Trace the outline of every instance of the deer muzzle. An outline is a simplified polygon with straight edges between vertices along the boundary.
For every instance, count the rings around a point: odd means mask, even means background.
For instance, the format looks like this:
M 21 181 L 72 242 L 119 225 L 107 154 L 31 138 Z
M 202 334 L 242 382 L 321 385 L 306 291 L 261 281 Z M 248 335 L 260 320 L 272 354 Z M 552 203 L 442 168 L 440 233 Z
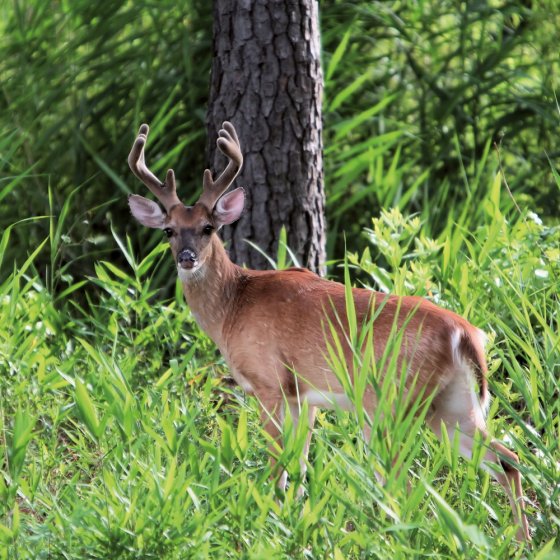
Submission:
M 197 264 L 198 259 L 196 253 L 190 249 L 184 249 L 178 253 L 177 258 L 177 262 L 180 267 L 184 269 L 190 269 L 194 268 Z

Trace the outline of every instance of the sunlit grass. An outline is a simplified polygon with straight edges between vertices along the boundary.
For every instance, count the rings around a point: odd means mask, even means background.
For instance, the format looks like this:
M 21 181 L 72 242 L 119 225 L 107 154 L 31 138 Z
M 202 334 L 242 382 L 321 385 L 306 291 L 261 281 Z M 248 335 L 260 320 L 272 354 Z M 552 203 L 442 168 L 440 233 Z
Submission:
M 431 240 L 421 221 L 390 210 L 373 222 L 360 254 L 350 255 L 345 272 L 347 285 L 358 271 L 363 282 L 401 293 L 421 293 L 460 313 L 490 334 L 490 430 L 520 455 L 534 542 L 531 549 L 515 543 L 510 509 L 501 488 L 473 463 L 459 457 L 454 441 L 440 442 L 412 415 L 365 415 L 320 411 L 312 445 L 303 500 L 295 499 L 304 427 L 289 438 L 280 460 L 287 465 L 292 482 L 284 499 L 278 501 L 266 457 L 267 440 L 259 425 L 257 403 L 221 381 L 228 371 L 209 339 L 196 327 L 177 285 L 175 297 L 164 301 L 152 279 L 168 260 L 164 244 L 142 257 L 135 254 L 128 239 L 113 238 L 128 265 L 119 268 L 109 261 L 97 261 L 94 277 L 78 279 L 55 294 L 48 288 L 58 282 L 33 266 L 40 251 L 56 251 L 64 230 L 64 215 L 53 219 L 54 236 L 44 240 L 19 268 L 10 271 L 10 262 L 2 262 L 5 279 L 0 286 L 0 421 L 2 460 L 0 467 L 0 558 L 195 558 L 218 557 L 279 558 L 309 557 L 358 558 L 366 557 L 551 558 L 560 523 L 559 428 L 559 308 L 558 230 L 541 225 L 532 215 L 503 217 L 493 182 L 476 228 L 468 230 L 452 223 L 445 235 Z M 359 434 L 364 421 L 373 423 L 371 449 Z M 394 402 L 400 395 L 389 385 L 383 387 L 386 402 Z M 0 248 L 8 246 L 11 229 L 4 231 Z M 375 473 L 382 472 L 387 482 L 384 486 L 376 482 Z M 287 248 L 281 254 L 280 268 L 289 262 Z M 361 366 L 366 377 L 372 371 L 366 360 Z

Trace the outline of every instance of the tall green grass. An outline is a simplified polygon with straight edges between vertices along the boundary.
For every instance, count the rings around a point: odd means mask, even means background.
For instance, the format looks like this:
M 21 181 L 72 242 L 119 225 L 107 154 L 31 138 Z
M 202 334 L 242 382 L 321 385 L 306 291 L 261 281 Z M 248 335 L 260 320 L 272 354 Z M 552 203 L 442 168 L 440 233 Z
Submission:
M 305 437 L 304 423 L 288 438 L 281 458 L 293 480 L 285 497 L 278 501 L 266 457 L 267 440 L 259 424 L 256 402 L 222 380 L 229 372 L 211 342 L 196 326 L 177 285 L 174 298 L 163 299 L 157 278 L 175 274 L 164 244 L 139 257 L 128 240 L 113 233 L 113 247 L 122 254 L 123 267 L 98 259 L 93 276 L 63 280 L 57 258 L 66 227 L 63 214 L 52 218 L 51 232 L 17 268 L 3 256 L 20 224 L 4 230 L 0 243 L 1 282 L 0 292 L 0 558 L 386 558 L 436 557 L 459 558 L 557 558 L 560 521 L 560 438 L 559 229 L 543 225 L 531 212 L 513 213 L 502 202 L 503 184 L 499 176 L 480 188 L 486 192 L 475 216 L 451 221 L 443 234 L 433 239 L 425 221 L 396 209 L 383 212 L 364 233 L 361 251 L 349 253 L 344 271 L 348 288 L 352 281 L 399 293 L 422 294 L 462 314 L 489 333 L 490 386 L 494 397 L 489 413 L 491 432 L 519 453 L 534 539 L 532 547 L 515 543 L 510 509 L 503 491 L 473 462 L 460 458 L 454 441 L 440 442 L 422 426 L 421 417 L 382 408 L 373 418 L 333 411 L 319 413 L 311 450 L 303 500 L 294 498 L 300 470 L 298 459 Z M 373 382 L 371 358 L 356 356 L 365 382 Z M 397 384 L 380 386 L 386 404 L 401 399 Z M 364 421 L 373 424 L 371 446 L 359 434 Z M 284 248 L 278 266 L 288 265 L 290 252 Z M 333 352 L 333 366 L 342 377 L 344 373 Z M 36 262 L 53 262 L 48 269 L 34 267 Z M 386 477 L 385 486 L 375 480 L 379 471 Z

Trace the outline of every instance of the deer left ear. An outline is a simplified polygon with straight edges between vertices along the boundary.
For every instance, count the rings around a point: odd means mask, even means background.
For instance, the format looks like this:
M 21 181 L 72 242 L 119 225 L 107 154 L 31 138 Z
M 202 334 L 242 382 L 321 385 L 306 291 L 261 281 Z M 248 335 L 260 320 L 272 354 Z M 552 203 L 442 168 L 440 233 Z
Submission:
M 131 212 L 136 219 L 143 225 L 150 228 L 163 229 L 165 226 L 165 220 L 166 216 L 157 203 L 138 195 L 130 195 L 128 201 Z
M 221 197 L 216 204 L 213 213 L 214 221 L 216 228 L 233 223 L 240 217 L 244 207 L 245 198 L 244 189 L 240 187 Z

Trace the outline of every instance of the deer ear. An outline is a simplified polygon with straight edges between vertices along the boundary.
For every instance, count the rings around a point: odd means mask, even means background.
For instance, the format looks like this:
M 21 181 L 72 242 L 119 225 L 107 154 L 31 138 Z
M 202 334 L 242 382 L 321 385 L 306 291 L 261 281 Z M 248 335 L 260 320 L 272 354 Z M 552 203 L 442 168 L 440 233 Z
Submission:
M 213 214 L 214 221 L 217 228 L 230 224 L 239 219 L 244 207 L 245 196 L 243 188 L 240 187 L 226 194 L 219 199 L 214 209 Z
M 157 203 L 138 195 L 129 195 L 128 202 L 132 215 L 143 225 L 151 228 L 162 229 L 165 227 L 165 223 L 164 223 L 166 216 Z

